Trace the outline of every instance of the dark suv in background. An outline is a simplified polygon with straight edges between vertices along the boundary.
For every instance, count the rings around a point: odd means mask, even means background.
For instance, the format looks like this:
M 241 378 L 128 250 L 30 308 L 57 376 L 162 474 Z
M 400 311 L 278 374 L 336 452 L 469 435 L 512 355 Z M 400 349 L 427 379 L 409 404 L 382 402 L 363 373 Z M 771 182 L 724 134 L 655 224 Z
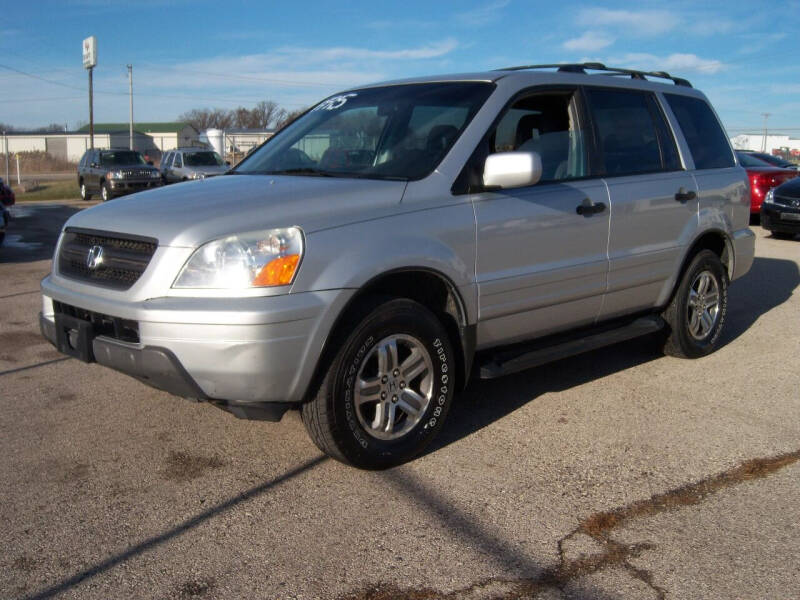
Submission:
M 139 152 L 126 149 L 113 149 L 107 150 L 93 149 L 85 152 L 78 166 L 78 183 L 82 199 L 89 200 L 93 194 L 99 193 L 104 201 L 110 200 L 114 197 L 142 190 L 161 186 L 162 182 L 159 170 L 153 166 L 151 162 L 146 162 Z

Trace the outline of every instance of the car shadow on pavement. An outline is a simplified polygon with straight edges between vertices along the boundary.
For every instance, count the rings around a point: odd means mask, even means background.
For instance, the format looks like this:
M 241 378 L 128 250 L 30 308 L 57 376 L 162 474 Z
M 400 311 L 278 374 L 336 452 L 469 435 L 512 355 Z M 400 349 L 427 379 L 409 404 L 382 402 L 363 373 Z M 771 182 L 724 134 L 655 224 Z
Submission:
M 725 328 L 722 334 L 721 343 L 725 345 L 735 340 L 755 324 L 760 317 L 788 300 L 800 283 L 800 270 L 797 263 L 790 260 L 761 257 L 756 257 L 750 270 L 746 275 L 732 283 L 729 293 L 728 313 Z
M 160 545 L 166 543 L 209 520 L 243 503 L 253 499 L 317 467 L 329 458 L 321 455 L 305 462 L 281 475 L 252 487 L 188 519 L 176 526 L 158 535 L 148 538 L 109 558 L 86 569 L 39 592 L 26 597 L 26 600 L 40 600 L 53 597 L 73 588 L 78 585 Z
M 442 432 L 426 450 L 425 454 L 434 452 L 491 424 L 546 393 L 567 390 L 662 357 L 657 338 L 651 335 L 568 358 L 515 374 L 491 380 L 472 379 L 468 386 L 455 400 Z M 757 257 L 747 275 L 732 283 L 729 296 L 728 312 L 721 341 L 722 345 L 733 342 L 757 322 L 760 317 L 788 300 L 800 283 L 800 269 L 795 261 Z
M 31 262 L 51 259 L 63 224 L 68 218 L 83 209 L 81 205 L 73 206 L 43 202 L 20 204 L 11 207 L 12 217 L 7 229 L 5 239 L 0 247 L 0 263 L 18 263 Z

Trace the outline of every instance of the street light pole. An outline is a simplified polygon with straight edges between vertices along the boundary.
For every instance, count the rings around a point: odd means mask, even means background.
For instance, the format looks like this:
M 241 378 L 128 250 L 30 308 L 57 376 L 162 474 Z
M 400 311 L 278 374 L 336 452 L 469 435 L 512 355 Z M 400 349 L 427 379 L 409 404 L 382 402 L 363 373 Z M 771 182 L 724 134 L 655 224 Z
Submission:
M 132 81 L 132 65 L 128 63 L 127 67 L 128 71 L 129 83 L 129 109 L 130 115 L 129 122 L 130 120 L 129 129 L 130 127 L 129 136 L 129 142 L 130 150 L 134 150 L 133 123 L 133 104 Z
M 90 142 L 90 148 L 94 150 L 94 139 L 93 106 L 93 67 L 89 67 L 88 70 L 89 92 L 89 114 Z
M 766 152 L 767 144 L 767 136 L 768 132 L 767 125 L 767 120 L 772 113 L 761 113 L 764 118 L 764 132 L 761 152 Z

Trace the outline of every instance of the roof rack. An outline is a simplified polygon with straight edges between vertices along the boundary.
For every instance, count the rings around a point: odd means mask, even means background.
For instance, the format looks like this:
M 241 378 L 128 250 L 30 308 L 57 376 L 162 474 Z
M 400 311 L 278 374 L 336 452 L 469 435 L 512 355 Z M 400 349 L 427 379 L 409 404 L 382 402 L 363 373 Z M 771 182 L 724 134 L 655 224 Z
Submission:
M 584 63 L 573 63 L 547 64 L 516 66 L 496 70 L 501 71 L 512 71 L 547 68 L 555 68 L 560 72 L 564 72 L 586 74 L 586 69 L 605 72 L 610 75 L 624 75 L 629 76 L 633 79 L 643 80 L 647 80 L 647 76 L 672 80 L 676 86 L 692 87 L 691 83 L 684 78 L 674 77 L 663 71 L 655 71 L 651 72 L 612 67 L 608 67 L 601 63 L 591 62 Z

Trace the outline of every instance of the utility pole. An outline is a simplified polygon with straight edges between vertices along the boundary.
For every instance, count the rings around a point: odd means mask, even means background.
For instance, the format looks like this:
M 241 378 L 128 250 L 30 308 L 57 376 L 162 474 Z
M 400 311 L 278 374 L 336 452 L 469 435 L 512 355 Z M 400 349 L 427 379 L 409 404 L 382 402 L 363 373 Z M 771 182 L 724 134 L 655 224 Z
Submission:
M 7 132 L 5 131 L 3 132 L 4 140 L 5 166 L 5 180 L 10 182 L 9 175 L 9 160 L 8 139 Z
M 128 71 L 129 85 L 129 110 L 130 116 L 129 121 L 130 121 L 129 144 L 130 150 L 134 150 L 133 123 L 133 104 L 132 81 L 132 65 L 128 63 L 127 67 Z
M 767 149 L 767 137 L 768 133 L 767 124 L 767 120 L 771 115 L 771 113 L 761 113 L 764 118 L 764 132 L 762 146 L 761 151 L 766 153 Z

